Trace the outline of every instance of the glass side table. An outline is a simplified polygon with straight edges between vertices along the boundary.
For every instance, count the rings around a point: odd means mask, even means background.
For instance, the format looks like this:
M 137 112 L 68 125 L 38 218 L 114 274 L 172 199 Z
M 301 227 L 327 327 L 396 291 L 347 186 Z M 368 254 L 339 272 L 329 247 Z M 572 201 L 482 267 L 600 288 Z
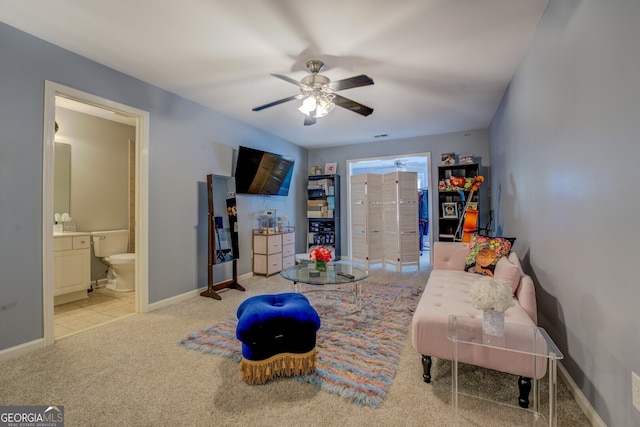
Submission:
M 452 378 L 452 425 L 460 425 L 459 400 L 460 391 L 458 385 L 459 378 L 458 361 L 460 350 L 476 352 L 486 349 L 495 349 L 500 352 L 508 352 L 526 362 L 529 357 L 532 365 L 532 395 L 533 405 L 532 409 L 518 409 L 532 413 L 534 425 L 543 425 L 544 417 L 540 411 L 540 390 L 538 382 L 544 375 L 546 367 L 549 386 L 548 395 L 548 426 L 557 426 L 557 361 L 563 358 L 562 354 L 544 329 L 536 326 L 505 322 L 505 335 L 498 337 L 483 334 L 480 318 L 451 315 L 448 320 L 448 337 L 453 343 Z

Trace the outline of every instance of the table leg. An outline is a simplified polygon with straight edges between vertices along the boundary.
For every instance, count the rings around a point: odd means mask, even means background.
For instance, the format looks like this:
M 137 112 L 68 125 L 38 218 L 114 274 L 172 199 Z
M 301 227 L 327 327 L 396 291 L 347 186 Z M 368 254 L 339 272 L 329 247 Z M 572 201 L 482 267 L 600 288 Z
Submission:
M 359 282 L 355 282 L 355 302 L 356 310 L 359 311 L 363 309 L 364 304 L 362 296 L 362 286 L 361 282 L 357 281 Z
M 554 354 L 550 354 L 549 361 L 549 426 L 553 427 L 557 427 L 557 360 Z
M 540 392 L 539 381 L 537 378 L 537 371 L 536 373 L 535 371 L 533 379 L 532 377 L 533 388 L 532 393 L 533 405 L 533 409 L 534 413 L 540 413 Z M 537 363 L 537 358 L 534 358 L 535 363 Z
M 459 424 L 458 419 L 458 344 L 457 340 L 453 340 L 453 350 L 452 373 L 452 426 L 456 426 Z

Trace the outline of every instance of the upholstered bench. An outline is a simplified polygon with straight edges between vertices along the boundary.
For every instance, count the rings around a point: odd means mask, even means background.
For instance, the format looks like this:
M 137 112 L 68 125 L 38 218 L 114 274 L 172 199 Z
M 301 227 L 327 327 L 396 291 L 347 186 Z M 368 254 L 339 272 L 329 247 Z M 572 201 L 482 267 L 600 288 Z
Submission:
M 448 323 L 450 314 L 482 319 L 482 311 L 474 308 L 468 294 L 473 283 L 481 277 L 477 274 L 465 271 L 466 256 L 469 251 L 469 244 L 458 242 L 435 242 L 433 248 L 433 268 L 412 320 L 412 343 L 415 350 L 422 355 L 424 382 L 431 383 L 431 356 L 452 361 L 453 344 L 448 338 Z M 512 287 L 515 306 L 508 309 L 505 313 L 505 322 L 510 322 L 531 325 L 537 325 L 537 309 L 534 285 L 532 279 L 522 271 L 517 254 L 512 251 L 509 255 L 502 258 L 496 266 L 494 278 L 508 281 Z M 535 374 L 539 379 L 547 373 L 544 368 L 534 371 L 532 360 L 528 355 L 507 354 L 503 351 L 485 348 L 473 351 L 460 351 L 458 361 L 520 376 L 518 377 L 519 403 L 523 408 L 528 406 L 528 397 L 531 387 L 531 379 Z
M 283 293 L 262 295 L 251 297 L 241 303 L 237 311 L 238 324 L 236 330 L 236 336 L 242 343 L 242 358 L 240 367 L 243 380 L 250 384 L 263 384 L 272 379 L 282 376 L 307 375 L 314 372 L 316 359 L 316 333 L 321 324 L 319 315 L 304 295 L 297 293 Z

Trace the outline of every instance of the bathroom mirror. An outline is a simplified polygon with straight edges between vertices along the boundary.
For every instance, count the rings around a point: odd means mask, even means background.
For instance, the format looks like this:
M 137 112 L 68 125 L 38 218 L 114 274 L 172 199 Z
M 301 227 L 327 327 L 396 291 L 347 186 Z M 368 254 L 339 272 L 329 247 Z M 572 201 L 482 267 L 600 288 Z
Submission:
M 70 213 L 70 196 L 71 174 L 71 145 L 59 142 L 55 142 L 54 149 L 54 213 Z
M 215 291 L 228 288 L 244 291 L 245 290 L 237 281 L 237 260 L 239 256 L 237 213 L 234 178 L 214 175 L 207 175 L 208 211 L 207 223 L 208 233 L 208 288 L 199 295 L 220 300 L 220 295 Z M 232 262 L 232 279 L 213 285 L 213 265 Z

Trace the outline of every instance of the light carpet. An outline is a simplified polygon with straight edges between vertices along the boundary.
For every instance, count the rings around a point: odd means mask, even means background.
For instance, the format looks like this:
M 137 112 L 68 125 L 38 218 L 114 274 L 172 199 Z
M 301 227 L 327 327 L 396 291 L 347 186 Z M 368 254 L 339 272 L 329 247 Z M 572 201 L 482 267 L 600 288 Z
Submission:
M 227 289 L 220 291 L 222 301 L 195 296 L 148 313 L 133 315 L 57 341 L 53 345 L 10 360 L 0 361 L 0 405 L 63 405 L 65 410 L 65 427 L 109 426 L 158 427 L 191 426 L 234 427 L 242 426 L 283 427 L 306 425 L 328 427 L 348 426 L 361 427 L 442 427 L 451 425 L 451 362 L 434 359 L 432 384 L 423 383 L 420 356 L 412 347 L 409 335 L 405 340 L 398 370 L 384 403 L 378 408 L 359 407 L 342 398 L 323 392 L 313 385 L 292 380 L 272 381 L 262 386 L 251 386 L 242 381 L 236 363 L 225 357 L 205 356 L 195 351 L 187 351 L 175 343 L 192 332 L 233 317 L 241 301 L 253 295 L 291 291 L 291 282 L 276 276 L 245 278 L 240 282 L 248 291 L 242 292 Z M 464 375 L 463 388 L 481 390 L 498 399 L 502 393 L 513 405 L 517 396 L 516 377 L 480 368 L 468 367 L 474 375 Z M 468 409 L 464 425 L 499 427 L 532 424 L 515 422 L 504 415 L 505 409 L 483 404 Z M 558 426 L 585 427 L 590 425 L 562 379 L 558 389 Z M 428 271 L 397 273 L 375 268 L 369 279 L 378 283 L 427 283 Z
M 413 312 L 424 286 L 416 282 L 383 284 L 365 280 L 362 284 L 362 294 L 366 306 L 359 312 L 354 312 L 353 284 L 342 286 L 304 287 L 313 291 L 305 293 L 311 304 L 320 313 L 322 325 L 317 334 L 317 351 L 318 357 L 315 374 L 295 377 L 299 381 L 313 384 L 326 392 L 337 395 L 361 406 L 379 407 L 383 402 L 394 380 Z M 195 332 L 179 342 L 187 348 L 227 357 L 238 363 L 241 358 L 241 343 L 236 339 L 235 332 L 237 320 L 233 317 L 204 330 Z

